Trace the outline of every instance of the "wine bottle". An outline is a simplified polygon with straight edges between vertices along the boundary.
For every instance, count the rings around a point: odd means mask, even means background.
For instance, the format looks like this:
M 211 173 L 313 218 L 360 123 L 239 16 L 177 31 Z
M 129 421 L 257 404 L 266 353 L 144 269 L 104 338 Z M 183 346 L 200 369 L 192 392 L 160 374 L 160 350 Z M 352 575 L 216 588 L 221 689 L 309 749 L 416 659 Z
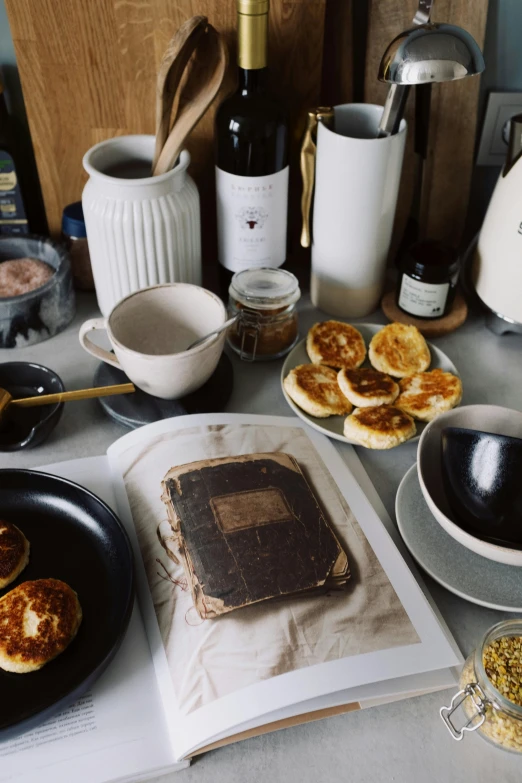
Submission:
M 254 267 L 280 267 L 286 260 L 287 212 L 289 171 L 288 162 L 288 127 L 284 111 L 267 91 L 267 40 L 269 0 L 238 0 L 238 83 L 236 91 L 222 102 L 216 114 L 215 142 L 216 146 L 216 184 L 218 239 L 218 258 L 220 263 L 222 284 L 229 281 L 233 273 Z

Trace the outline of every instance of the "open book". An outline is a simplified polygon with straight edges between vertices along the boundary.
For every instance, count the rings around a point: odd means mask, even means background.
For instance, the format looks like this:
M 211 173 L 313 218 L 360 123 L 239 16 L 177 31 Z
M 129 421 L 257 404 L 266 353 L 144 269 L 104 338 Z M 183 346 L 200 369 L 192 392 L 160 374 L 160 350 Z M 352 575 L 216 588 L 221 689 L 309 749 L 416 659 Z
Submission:
M 455 685 L 454 667 L 462 663 L 461 655 L 404 554 L 399 539 L 352 447 L 343 447 L 343 457 L 329 440 L 294 418 L 208 413 L 158 422 L 125 435 L 109 448 L 107 455 L 44 467 L 45 471 L 73 480 L 95 492 L 119 514 L 134 545 L 139 599 L 126 637 L 114 661 L 93 688 L 68 710 L 31 732 L 0 744 L 0 782 L 32 783 L 37 778 L 45 783 L 100 783 L 151 778 L 187 764 L 192 755 L 260 733 Z M 283 596 L 245 605 L 212 618 L 198 613 L 162 495 L 162 481 L 168 474 L 178 476 L 180 467 L 204 461 L 220 465 L 225 458 L 283 453 L 302 471 L 338 543 L 340 552 L 346 553 L 349 575 L 344 588 Z M 232 504 L 221 501 L 221 510 L 237 526 Z

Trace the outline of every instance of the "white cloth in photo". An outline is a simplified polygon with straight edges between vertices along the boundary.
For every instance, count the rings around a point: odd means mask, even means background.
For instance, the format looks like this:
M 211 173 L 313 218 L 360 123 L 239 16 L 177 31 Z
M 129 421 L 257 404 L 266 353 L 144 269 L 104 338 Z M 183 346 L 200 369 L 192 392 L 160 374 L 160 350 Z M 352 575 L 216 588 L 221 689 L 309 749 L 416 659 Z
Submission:
M 355 655 L 417 643 L 419 638 L 406 612 L 356 520 L 307 435 L 302 428 L 235 424 L 193 427 L 168 433 L 127 449 L 118 456 L 144 561 L 149 585 L 165 648 L 179 709 L 186 714 L 232 692 L 262 680 L 308 666 Z M 169 533 L 166 510 L 161 500 L 161 481 L 170 468 L 198 460 L 274 451 L 286 452 L 297 459 L 348 556 L 352 576 L 346 590 L 323 595 L 265 601 L 203 622 L 194 610 L 182 567 L 169 559 L 158 537 L 158 527 L 165 541 Z

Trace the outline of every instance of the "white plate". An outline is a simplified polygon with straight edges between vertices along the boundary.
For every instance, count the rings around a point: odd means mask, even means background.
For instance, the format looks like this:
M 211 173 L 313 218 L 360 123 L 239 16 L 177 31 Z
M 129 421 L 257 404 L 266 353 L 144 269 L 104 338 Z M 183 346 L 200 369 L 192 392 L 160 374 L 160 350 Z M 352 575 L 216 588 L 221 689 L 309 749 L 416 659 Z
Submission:
M 430 511 L 423 496 L 417 473 L 417 466 L 413 465 L 405 475 L 399 487 L 396 498 L 396 512 L 398 527 L 405 544 L 416 561 L 434 580 L 451 592 L 470 602 L 493 609 L 522 613 L 522 584 L 520 567 L 502 564 L 485 558 L 466 548 L 445 532 Z
M 295 413 L 312 427 L 318 431 L 337 440 L 354 445 L 361 445 L 343 435 L 343 427 L 346 416 L 331 416 L 327 418 L 316 418 L 305 412 L 292 401 L 284 389 L 283 381 L 290 371 L 301 364 L 309 364 L 310 360 L 306 351 L 306 338 L 297 344 L 287 357 L 282 369 L 281 384 L 286 400 Z M 430 350 L 432 359 L 429 369 L 441 369 L 459 376 L 458 371 L 446 354 L 432 344 L 428 342 L 428 346 Z M 373 336 L 383 328 L 383 324 L 354 324 L 354 327 L 360 331 L 365 341 L 367 348 Z M 412 443 L 418 440 L 426 425 L 425 423 L 416 421 L 417 435 L 405 443 Z M 367 358 L 362 367 L 371 366 Z

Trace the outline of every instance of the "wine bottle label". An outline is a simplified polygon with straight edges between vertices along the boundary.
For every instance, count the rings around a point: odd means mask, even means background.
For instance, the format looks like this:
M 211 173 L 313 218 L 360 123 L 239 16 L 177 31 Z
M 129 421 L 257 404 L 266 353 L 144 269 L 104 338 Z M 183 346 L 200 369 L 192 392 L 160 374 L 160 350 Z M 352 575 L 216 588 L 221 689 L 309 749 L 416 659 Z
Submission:
M 16 235 L 28 233 L 28 222 L 26 216 L 20 188 L 17 177 L 14 162 L 12 157 L 6 150 L 0 150 L 0 234 L 5 234 Z
M 230 271 L 235 272 L 254 267 L 280 267 L 286 259 L 286 240 L 289 166 L 278 173 L 256 177 L 246 177 L 230 174 L 216 167 L 216 182 L 218 237 L 218 255 L 220 263 Z
M 398 303 L 403 310 L 412 315 L 416 316 L 436 318 L 443 315 L 450 287 L 449 283 L 435 284 L 431 284 L 418 281 L 403 273 Z

